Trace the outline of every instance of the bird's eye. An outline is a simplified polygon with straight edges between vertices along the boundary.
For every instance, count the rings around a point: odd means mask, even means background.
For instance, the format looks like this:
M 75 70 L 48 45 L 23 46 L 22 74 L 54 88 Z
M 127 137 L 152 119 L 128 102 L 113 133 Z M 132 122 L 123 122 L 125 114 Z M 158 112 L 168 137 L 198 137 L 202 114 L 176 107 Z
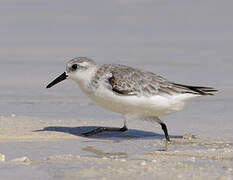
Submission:
M 76 70 L 78 67 L 78 65 L 76 64 L 74 64 L 70 67 L 72 67 L 72 70 Z

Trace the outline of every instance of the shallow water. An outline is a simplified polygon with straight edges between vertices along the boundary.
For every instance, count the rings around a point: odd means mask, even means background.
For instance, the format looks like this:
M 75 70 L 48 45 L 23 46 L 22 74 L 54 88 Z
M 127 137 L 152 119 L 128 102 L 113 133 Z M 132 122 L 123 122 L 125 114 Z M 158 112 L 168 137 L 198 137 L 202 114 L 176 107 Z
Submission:
M 63 0 L 55 3 L 44 1 L 37 1 L 31 2 L 22 0 L 21 3 L 14 1 L 0 1 L 1 16 L 0 71 L 0 154 L 5 155 L 5 162 L 0 162 L 0 179 L 61 179 L 143 179 L 219 179 L 233 179 L 233 122 L 232 118 L 233 96 L 233 54 L 232 50 L 233 42 L 232 3 L 227 1 L 208 1 L 202 2 L 192 1 L 188 3 L 184 0 L 175 3 L 166 1 L 120 1 L 116 2 L 104 1 L 95 2 L 89 1 L 82 2 L 76 1 L 69 4 Z M 122 127 L 123 123 L 122 117 L 118 114 L 107 111 L 97 106 L 86 97 L 72 81 L 65 81 L 50 89 L 45 88 L 48 83 L 65 70 L 65 63 L 74 56 L 90 56 L 99 63 L 119 63 L 133 66 L 157 73 L 172 81 L 185 84 L 212 86 L 220 91 L 215 96 L 199 98 L 190 102 L 184 110 L 168 116 L 160 118 L 166 122 L 172 141 L 169 145 L 165 143 L 163 133 L 159 125 L 144 121 L 134 120 L 127 122 L 129 131 L 122 133 L 105 133 L 92 137 L 84 137 L 80 134 L 100 126 Z M 29 160 L 15 159 L 27 156 Z
M 29 179 L 36 176 L 40 179 L 73 179 L 77 178 L 86 179 L 94 179 L 111 178 L 113 174 L 116 179 L 121 178 L 125 179 L 129 177 L 133 178 L 160 179 L 172 179 L 174 174 L 181 179 L 193 178 L 232 179 L 233 156 L 232 115 L 231 109 L 233 102 L 231 91 L 232 85 L 228 80 L 215 81 L 216 72 L 210 75 L 205 74 L 208 84 L 222 90 L 215 96 L 202 98 L 191 101 L 183 111 L 162 118 L 167 124 L 172 141 L 169 145 L 165 143 L 163 134 L 159 125 L 146 121 L 132 120 L 127 123 L 129 131 L 122 133 L 105 133 L 92 137 L 85 138 L 80 134 L 101 126 L 121 127 L 123 123 L 122 117 L 118 114 L 107 111 L 95 105 L 83 95 L 75 84 L 69 81 L 62 83 L 51 89 L 45 89 L 45 85 L 58 74 L 62 72 L 58 66 L 54 68 L 53 64 L 38 61 L 36 70 L 27 70 L 32 72 L 30 77 L 33 81 L 26 81 L 22 83 L 25 75 L 16 75 L 18 71 L 13 71 L 14 76 L 8 78 L 1 90 L 0 117 L 0 153 L 5 154 L 5 162 L 0 164 L 1 177 L 5 179 Z M 183 66 L 169 66 L 169 62 L 156 67 L 159 71 L 178 72 L 183 73 Z M 15 162 L 11 160 L 25 156 L 29 158 L 29 162 Z M 175 74 L 170 78 L 185 82 L 185 77 Z M 227 74 L 232 72 L 226 64 L 226 74 L 222 74 L 223 79 L 227 78 Z M 205 66 L 195 65 L 199 72 L 205 72 Z M 21 66 L 33 66 L 32 62 L 20 62 Z M 137 67 L 149 68 L 138 61 Z M 11 67 L 10 63 L 5 63 L 6 70 Z M 198 77 L 192 76 L 190 82 L 194 82 Z M 212 71 L 219 72 L 218 68 L 213 67 Z M 43 68 L 46 67 L 47 73 Z M 156 173 L 159 169 L 160 174 Z M 15 61 L 16 67 L 18 62 Z

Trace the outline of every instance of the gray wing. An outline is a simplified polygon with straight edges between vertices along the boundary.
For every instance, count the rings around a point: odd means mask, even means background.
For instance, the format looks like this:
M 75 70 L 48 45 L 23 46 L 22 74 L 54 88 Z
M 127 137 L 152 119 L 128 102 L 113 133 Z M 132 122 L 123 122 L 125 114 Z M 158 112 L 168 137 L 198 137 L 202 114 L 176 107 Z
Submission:
M 206 95 L 213 95 L 209 92 L 217 91 L 212 88 L 208 87 L 189 86 L 178 84 L 171 82 L 162 77 L 150 72 L 145 72 L 139 69 L 126 66 L 122 65 L 102 65 L 99 69 L 96 74 L 96 78 L 94 81 L 97 87 L 100 81 L 105 83 L 106 87 L 118 94 L 123 95 L 129 96 L 136 95 L 141 96 L 139 95 L 149 96 L 161 94 L 167 94 L 188 93 Z
M 166 80 L 159 77 L 154 74 L 149 74 L 140 70 L 123 66 L 118 67 L 111 70 L 111 72 L 112 76 L 108 79 L 109 83 L 112 87 L 113 91 L 119 94 L 126 95 L 153 95 L 158 94 L 161 88 L 160 85 Z M 152 75 L 154 76 L 152 79 Z

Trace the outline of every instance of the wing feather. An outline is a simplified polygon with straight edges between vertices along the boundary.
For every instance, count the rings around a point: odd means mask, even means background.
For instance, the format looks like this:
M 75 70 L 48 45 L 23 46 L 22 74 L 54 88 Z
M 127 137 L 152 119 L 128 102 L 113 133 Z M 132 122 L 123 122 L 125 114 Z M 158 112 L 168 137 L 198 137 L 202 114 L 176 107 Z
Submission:
M 212 95 L 211 92 L 215 92 L 216 90 L 212 88 L 208 87 L 192 86 L 183 85 L 171 82 L 162 77 L 150 72 L 146 72 L 139 69 L 127 66 L 121 65 L 113 65 L 107 64 L 109 65 L 102 65 L 98 70 L 95 77 L 92 81 L 92 86 L 98 86 L 101 81 L 105 82 L 107 88 L 111 89 L 113 92 L 121 95 L 130 96 L 136 95 L 139 96 L 143 95 L 146 96 L 151 96 L 155 95 L 164 94 L 170 95 L 180 93 L 180 94 L 184 93 L 188 93 L 202 95 Z

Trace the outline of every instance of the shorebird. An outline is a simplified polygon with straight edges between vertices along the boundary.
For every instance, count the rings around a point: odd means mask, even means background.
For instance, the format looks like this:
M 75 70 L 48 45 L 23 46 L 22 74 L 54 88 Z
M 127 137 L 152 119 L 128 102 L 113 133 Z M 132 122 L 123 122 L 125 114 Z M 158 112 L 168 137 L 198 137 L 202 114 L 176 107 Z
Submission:
M 74 81 L 87 96 L 97 104 L 109 110 L 122 114 L 125 119 L 130 116 L 134 116 L 143 119 L 154 121 L 160 124 L 165 136 L 166 140 L 170 142 L 168 131 L 166 125 L 159 117 L 173 113 L 183 109 L 186 103 L 191 99 L 202 96 L 213 95 L 217 90 L 211 87 L 195 86 L 185 85 L 172 82 L 162 77 L 151 72 L 144 71 L 140 69 L 118 64 L 107 64 L 99 65 L 91 59 L 86 57 L 76 57 L 69 61 L 66 66 L 66 71 L 46 86 L 49 88 L 66 79 L 70 79 Z M 88 136 L 96 134 L 105 131 L 127 131 L 128 129 L 124 120 L 124 127 L 118 128 L 100 127 L 89 132 L 83 133 L 83 135 Z

